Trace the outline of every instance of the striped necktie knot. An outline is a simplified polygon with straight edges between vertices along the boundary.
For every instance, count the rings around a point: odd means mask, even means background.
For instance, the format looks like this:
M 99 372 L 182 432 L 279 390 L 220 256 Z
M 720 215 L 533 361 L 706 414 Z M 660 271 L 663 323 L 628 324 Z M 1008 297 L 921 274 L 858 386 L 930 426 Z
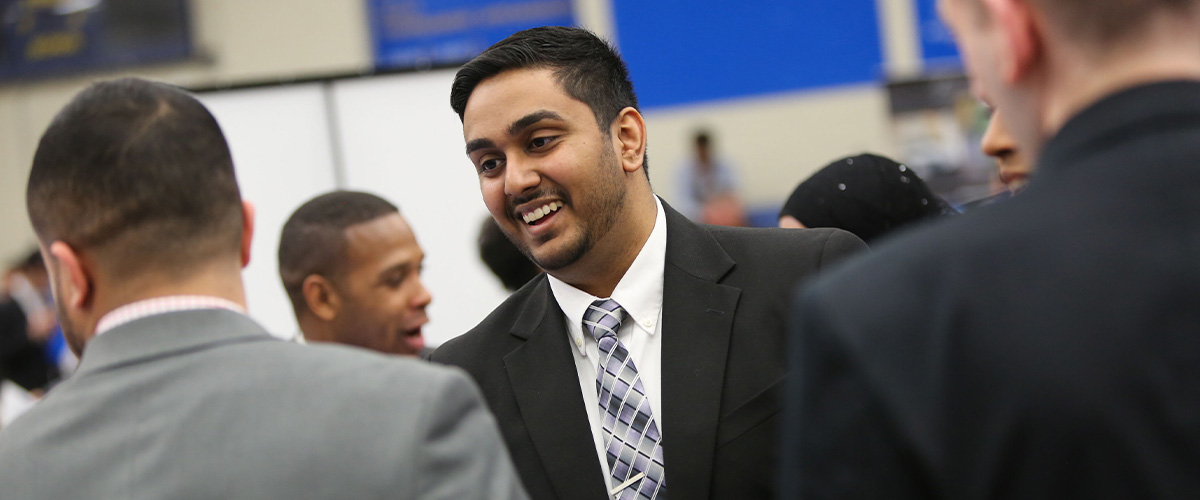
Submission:
M 592 303 L 585 314 L 583 324 L 588 331 L 598 342 L 605 337 L 611 337 L 615 338 L 619 329 L 624 316 L 624 311 L 618 303 L 611 299 L 602 299 Z

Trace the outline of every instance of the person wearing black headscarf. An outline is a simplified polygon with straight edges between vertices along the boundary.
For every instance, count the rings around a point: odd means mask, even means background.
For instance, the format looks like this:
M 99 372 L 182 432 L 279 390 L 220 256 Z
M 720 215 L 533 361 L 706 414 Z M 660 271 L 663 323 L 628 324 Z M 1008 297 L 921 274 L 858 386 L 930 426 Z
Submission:
M 957 212 L 933 193 L 917 174 L 911 169 L 888 158 L 872 154 L 864 154 L 838 160 L 821 169 L 799 185 L 784 205 L 779 216 L 779 227 L 799 227 L 803 228 L 826 227 L 840 228 L 851 232 L 869 244 L 890 231 L 918 220 Z

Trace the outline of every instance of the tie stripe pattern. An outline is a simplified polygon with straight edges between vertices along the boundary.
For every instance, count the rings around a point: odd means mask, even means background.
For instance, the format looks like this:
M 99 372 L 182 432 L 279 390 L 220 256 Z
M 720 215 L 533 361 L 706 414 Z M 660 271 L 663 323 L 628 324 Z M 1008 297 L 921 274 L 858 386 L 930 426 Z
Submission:
M 584 328 L 598 341 L 600 360 L 596 383 L 604 433 L 604 444 L 614 489 L 610 494 L 611 498 L 622 500 L 642 499 L 667 500 L 661 435 L 639 376 L 626 348 L 616 337 L 625 311 L 612 299 L 596 300 L 584 315 Z

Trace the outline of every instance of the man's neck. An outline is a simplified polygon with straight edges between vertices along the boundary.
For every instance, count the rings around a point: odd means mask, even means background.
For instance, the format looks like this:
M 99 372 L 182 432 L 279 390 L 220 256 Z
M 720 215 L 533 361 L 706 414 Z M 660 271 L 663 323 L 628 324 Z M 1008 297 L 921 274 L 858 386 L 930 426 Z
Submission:
M 116 278 L 107 280 L 108 286 L 101 282 L 96 285 L 94 306 L 91 314 L 93 324 L 108 313 L 122 306 L 144 300 L 162 297 L 184 295 L 201 295 L 224 299 L 245 308 L 246 302 L 240 268 L 234 263 L 217 263 L 200 269 L 184 277 L 163 275 L 158 273 L 144 273 L 138 276 L 128 277 L 117 284 Z
M 1061 53 L 1054 67 L 1063 69 L 1051 75 L 1054 84 L 1049 86 L 1042 102 L 1041 132 L 1043 137 L 1052 137 L 1074 116 L 1105 97 L 1123 90 L 1150 83 L 1173 80 L 1200 80 L 1200 28 L 1186 27 L 1173 30 L 1167 29 L 1146 30 L 1149 34 L 1138 39 L 1136 43 L 1122 44 L 1097 56 L 1067 52 Z

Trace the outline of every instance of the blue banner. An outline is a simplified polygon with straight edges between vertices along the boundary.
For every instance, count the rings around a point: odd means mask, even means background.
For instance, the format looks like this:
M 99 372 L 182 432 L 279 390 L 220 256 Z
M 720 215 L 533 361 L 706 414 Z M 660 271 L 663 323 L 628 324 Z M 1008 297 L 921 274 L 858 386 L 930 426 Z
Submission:
M 10 79 L 66 75 L 92 70 L 184 59 L 192 54 L 192 44 L 186 0 L 0 0 L 0 79 Z
M 951 33 L 938 16 L 936 5 L 937 0 L 917 0 L 915 4 L 917 11 L 918 27 L 923 59 L 927 72 L 958 71 L 962 69 L 959 53 Z
M 493 44 L 520 30 L 540 26 L 556 25 L 571 26 L 574 22 L 570 0 L 368 0 L 370 21 L 373 38 L 376 67 L 382 69 L 424 67 L 466 62 Z
M 875 0 L 764 0 L 740 2 L 717 0 L 613 0 L 619 43 L 643 106 L 652 107 L 877 81 L 883 78 L 881 41 Z

